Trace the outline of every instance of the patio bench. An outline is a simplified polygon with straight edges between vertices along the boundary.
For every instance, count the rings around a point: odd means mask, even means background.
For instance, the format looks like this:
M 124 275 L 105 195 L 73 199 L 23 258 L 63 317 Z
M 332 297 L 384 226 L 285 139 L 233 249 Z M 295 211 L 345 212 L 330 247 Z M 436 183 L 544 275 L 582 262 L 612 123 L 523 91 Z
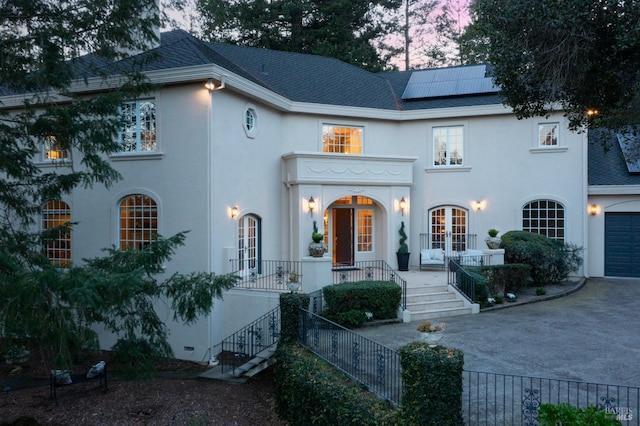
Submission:
M 424 268 L 438 268 L 444 270 L 445 262 L 445 255 L 444 250 L 440 249 L 420 249 L 420 271 Z

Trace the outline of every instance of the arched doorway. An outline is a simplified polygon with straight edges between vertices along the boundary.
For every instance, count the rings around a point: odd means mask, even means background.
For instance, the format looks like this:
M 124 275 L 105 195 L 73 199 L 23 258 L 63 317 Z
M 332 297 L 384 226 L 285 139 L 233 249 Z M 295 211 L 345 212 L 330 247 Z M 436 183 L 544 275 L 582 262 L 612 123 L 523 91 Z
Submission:
M 325 234 L 325 239 L 329 247 L 334 265 L 339 266 L 351 266 L 357 261 L 374 260 L 376 255 L 376 234 L 380 225 L 380 211 L 373 199 L 362 196 L 346 196 L 334 201 L 324 214 Z
M 467 250 L 468 240 L 467 228 L 468 220 L 468 213 L 466 209 L 456 206 L 440 206 L 429 211 L 429 248 L 443 248 L 448 256 L 455 252 L 463 252 Z
M 238 218 L 238 252 L 239 266 L 238 270 L 242 273 L 247 274 L 253 269 L 260 266 L 259 258 L 261 253 L 260 238 L 260 219 L 254 215 L 248 214 Z M 260 273 L 259 269 L 257 272 Z

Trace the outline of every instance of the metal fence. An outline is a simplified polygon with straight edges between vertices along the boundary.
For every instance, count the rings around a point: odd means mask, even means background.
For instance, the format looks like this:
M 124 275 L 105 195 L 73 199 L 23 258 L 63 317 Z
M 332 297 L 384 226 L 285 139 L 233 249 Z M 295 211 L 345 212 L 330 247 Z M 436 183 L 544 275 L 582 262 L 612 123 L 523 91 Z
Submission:
M 458 234 L 450 232 L 434 233 L 436 234 L 422 233 L 420 235 L 420 249 L 444 249 L 447 255 L 463 252 L 469 249 L 476 249 L 476 234 Z
M 402 387 L 400 357 L 396 351 L 378 343 L 304 309 L 300 309 L 299 322 L 299 343 L 316 355 L 328 362 L 354 380 L 364 385 L 372 392 L 398 406 L 400 402 Z
M 248 262 L 236 259 L 231 259 L 231 269 L 235 275 L 240 276 L 240 280 L 235 285 L 236 288 L 245 288 L 265 290 L 276 290 L 281 291 L 296 290 L 302 287 L 303 279 L 301 272 L 301 261 L 279 261 L 265 260 Z
M 640 388 L 533 377 L 499 374 L 464 370 L 463 375 L 463 414 L 468 426 L 482 425 L 537 426 L 540 406 L 547 403 L 554 404 L 568 403 L 582 409 L 592 406 L 608 411 L 626 426 L 639 425 Z
M 222 371 L 229 368 L 233 370 L 247 362 L 253 358 L 259 353 L 272 346 L 277 344 L 280 334 L 280 307 L 278 306 L 269 312 L 233 334 L 222 340 L 221 347 L 221 352 L 217 357 L 220 362 Z
M 471 303 L 475 303 L 476 299 L 476 280 L 469 272 L 464 269 L 460 262 L 453 258 L 448 259 L 449 264 L 448 271 L 448 284 L 456 287 Z

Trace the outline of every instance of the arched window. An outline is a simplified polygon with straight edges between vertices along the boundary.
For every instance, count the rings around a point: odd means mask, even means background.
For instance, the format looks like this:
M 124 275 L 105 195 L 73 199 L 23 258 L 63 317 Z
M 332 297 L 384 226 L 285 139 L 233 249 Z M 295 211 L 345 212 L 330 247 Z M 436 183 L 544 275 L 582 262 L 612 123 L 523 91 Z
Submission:
M 523 206 L 522 213 L 522 230 L 543 235 L 560 241 L 564 241 L 565 235 L 565 208 L 561 203 L 551 200 L 535 200 Z
M 151 197 L 139 194 L 135 194 L 127 197 L 122 200 L 119 208 L 120 228 L 119 232 L 120 242 L 120 249 L 125 250 L 129 248 L 140 250 L 153 240 L 158 231 L 158 219 L 157 204 Z
M 57 200 L 46 203 L 42 208 L 42 226 L 44 241 L 44 250 L 52 265 L 67 267 L 71 265 L 71 234 L 69 226 L 71 222 L 71 210 L 68 204 L 62 201 Z

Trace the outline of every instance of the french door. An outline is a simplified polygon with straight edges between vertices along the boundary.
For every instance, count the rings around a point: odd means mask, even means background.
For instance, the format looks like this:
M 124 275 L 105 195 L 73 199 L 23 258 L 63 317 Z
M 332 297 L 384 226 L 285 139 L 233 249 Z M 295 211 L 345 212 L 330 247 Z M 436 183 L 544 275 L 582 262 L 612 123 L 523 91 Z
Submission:
M 258 261 L 260 242 L 260 230 L 259 228 L 260 222 L 258 218 L 252 215 L 245 215 L 238 219 L 238 249 L 239 271 L 244 275 L 248 274 L 260 266 Z M 258 269 L 257 273 L 261 273 Z
M 441 206 L 430 211 L 430 229 L 429 240 L 430 248 L 440 248 L 444 249 L 446 254 L 449 256 L 456 252 L 464 252 L 467 248 L 467 210 L 453 206 Z

